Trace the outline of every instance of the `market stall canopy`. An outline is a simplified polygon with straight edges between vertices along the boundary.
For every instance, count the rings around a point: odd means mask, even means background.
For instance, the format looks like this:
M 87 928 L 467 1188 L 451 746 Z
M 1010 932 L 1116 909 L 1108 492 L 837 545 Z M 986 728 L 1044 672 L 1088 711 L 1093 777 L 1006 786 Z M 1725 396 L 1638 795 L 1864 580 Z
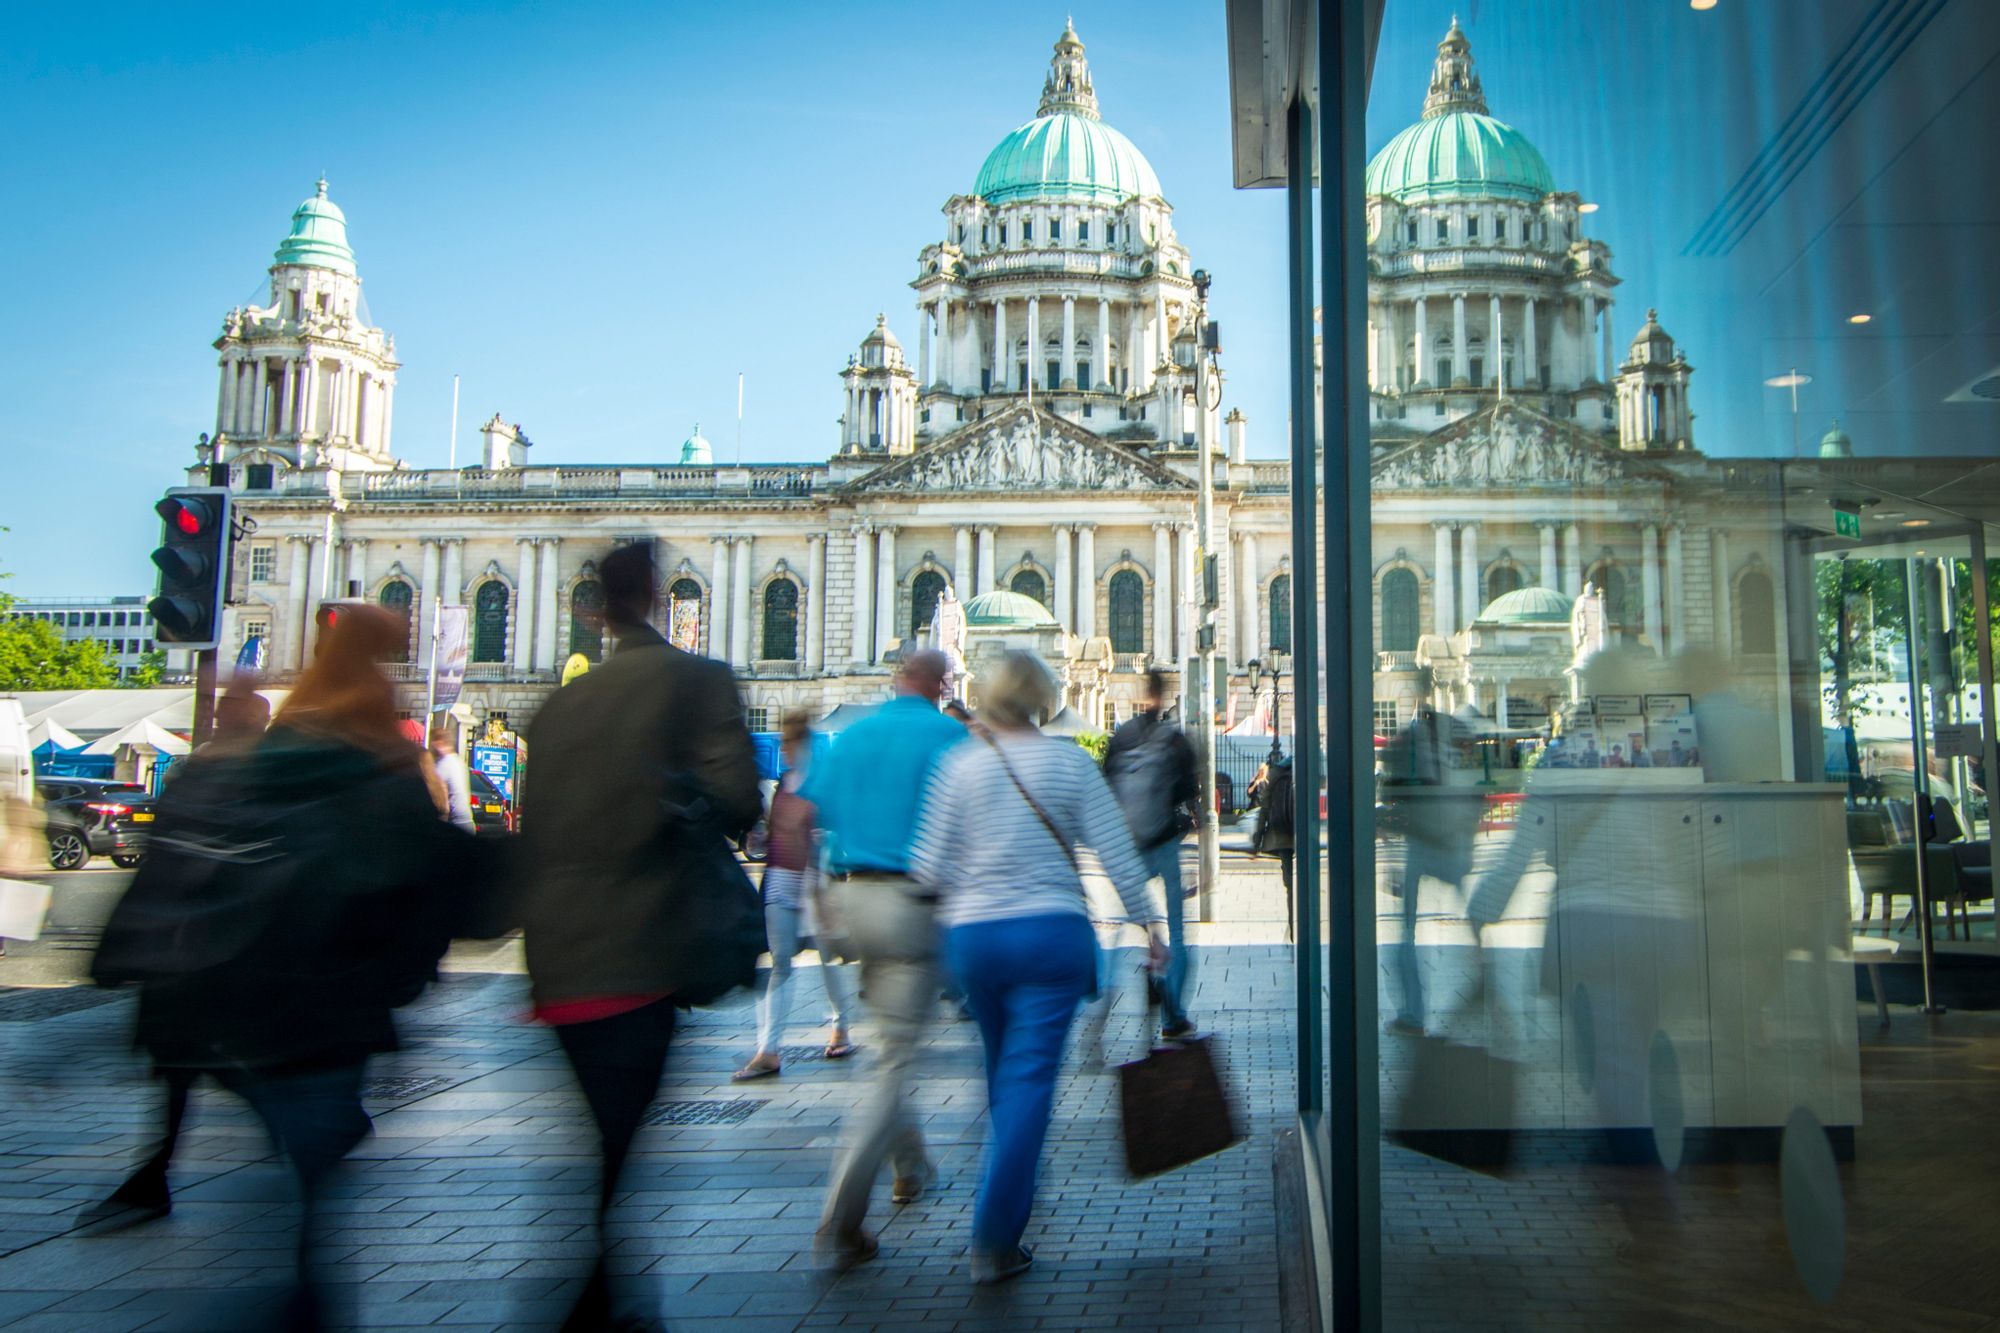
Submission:
M 28 734 L 31 751 L 39 752 L 45 747 L 58 752 L 71 752 L 83 749 L 85 742 L 60 724 L 50 719 L 44 718 L 32 724 Z
M 119 749 L 129 746 L 136 749 L 149 749 L 157 753 L 179 756 L 186 756 L 192 747 L 188 741 L 145 718 L 119 731 L 103 737 L 92 743 L 83 751 L 87 754 L 115 754 Z
M 191 732 L 194 709 L 194 690 L 182 687 L 158 687 L 154 688 L 35 691 L 22 691 L 15 694 L 31 727 L 45 721 L 60 726 L 82 744 L 119 732 L 145 720 L 168 732 Z M 271 704 L 274 713 L 288 696 L 288 689 L 266 689 L 257 691 Z
M 1091 732 L 1095 730 L 1087 724 L 1084 718 L 1069 707 L 1065 707 L 1040 728 L 1045 735 L 1060 737 L 1071 737 Z

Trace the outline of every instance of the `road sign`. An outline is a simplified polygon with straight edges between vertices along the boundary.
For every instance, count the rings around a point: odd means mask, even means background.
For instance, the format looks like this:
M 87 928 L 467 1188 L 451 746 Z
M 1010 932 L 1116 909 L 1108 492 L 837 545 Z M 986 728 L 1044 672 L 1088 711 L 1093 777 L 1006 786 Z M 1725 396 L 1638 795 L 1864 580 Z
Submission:
M 490 746 L 481 744 L 472 746 L 472 767 L 486 776 L 507 799 L 512 800 L 515 765 L 515 753 L 511 747 Z

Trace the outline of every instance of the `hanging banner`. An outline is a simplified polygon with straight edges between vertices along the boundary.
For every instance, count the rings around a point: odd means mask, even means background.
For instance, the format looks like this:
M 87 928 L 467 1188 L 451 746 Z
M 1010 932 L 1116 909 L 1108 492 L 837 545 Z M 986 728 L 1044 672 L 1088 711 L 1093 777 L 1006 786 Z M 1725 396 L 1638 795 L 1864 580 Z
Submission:
M 467 664 L 469 617 L 468 608 L 461 605 L 443 605 L 438 608 L 437 635 L 433 645 L 436 688 L 432 702 L 432 712 L 448 711 L 461 694 Z
M 266 639 L 260 635 L 252 635 L 246 638 L 235 660 L 235 671 L 262 675 L 266 664 Z

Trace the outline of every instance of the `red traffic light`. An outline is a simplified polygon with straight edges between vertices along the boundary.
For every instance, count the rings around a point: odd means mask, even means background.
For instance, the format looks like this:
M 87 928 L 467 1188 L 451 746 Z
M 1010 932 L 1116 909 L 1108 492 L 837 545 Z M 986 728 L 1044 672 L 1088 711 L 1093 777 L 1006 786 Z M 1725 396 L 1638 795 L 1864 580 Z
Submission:
M 213 507 L 202 498 L 169 496 L 156 503 L 156 511 L 172 531 L 184 536 L 193 537 L 203 535 L 213 520 Z

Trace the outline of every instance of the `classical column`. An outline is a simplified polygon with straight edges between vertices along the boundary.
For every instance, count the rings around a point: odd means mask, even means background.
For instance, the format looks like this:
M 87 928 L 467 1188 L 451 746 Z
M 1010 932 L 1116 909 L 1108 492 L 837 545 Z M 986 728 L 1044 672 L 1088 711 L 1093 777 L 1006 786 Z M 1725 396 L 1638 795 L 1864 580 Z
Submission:
M 1195 653 L 1195 621 L 1199 613 L 1196 573 L 1195 530 L 1193 524 L 1178 524 L 1177 528 L 1179 561 L 1178 565 L 1180 621 L 1177 638 L 1179 657 L 1183 661 Z
M 377 452 L 385 456 L 390 453 L 392 441 L 394 382 L 391 381 L 384 386 L 380 411 L 380 435 L 377 444 Z
M 1734 652 L 1733 592 L 1730 574 L 1730 557 L 1726 530 L 1716 529 L 1711 534 L 1712 570 L 1714 585 L 1714 646 L 1717 653 L 1727 660 Z
M 1435 633 L 1447 637 L 1454 632 L 1456 625 L 1456 603 L 1453 572 L 1453 523 L 1440 520 L 1433 522 L 1435 544 L 1433 586 L 1434 621 Z
M 1661 603 L 1661 580 L 1658 525 L 1646 524 L 1642 531 L 1642 584 L 1644 631 L 1648 642 L 1657 654 L 1664 650 L 1662 634 L 1663 611 Z
M 1112 382 L 1112 372 L 1110 362 L 1110 303 L 1108 298 L 1099 297 L 1096 343 L 1092 359 L 1092 384 L 1083 387 L 1109 386 Z
M 1676 521 L 1668 527 L 1666 541 L 1666 572 L 1665 601 L 1666 649 L 1669 655 L 1677 655 L 1687 647 L 1684 619 L 1684 525 Z
M 1452 384 L 1456 386 L 1469 383 L 1469 353 L 1465 312 L 1465 293 L 1453 294 L 1453 323 Z
M 808 673 L 817 675 L 823 668 L 825 640 L 824 628 L 826 549 L 826 533 L 808 533 L 808 577 L 805 637 L 805 665 Z
M 918 383 L 921 389 L 930 386 L 931 342 L 931 313 L 927 308 L 922 311 L 919 320 L 919 354 Z
M 711 572 L 709 586 L 709 609 L 707 629 L 707 655 L 715 660 L 727 661 L 729 648 L 728 628 L 731 575 L 729 539 L 725 536 L 712 536 L 711 541 Z
M 1580 526 L 1574 522 L 1566 526 L 1563 536 L 1563 552 L 1564 570 L 1562 591 L 1573 599 L 1581 595 L 1583 587 Z
M 1539 367 L 1536 343 L 1536 299 L 1529 296 L 1523 303 L 1523 329 L 1521 342 L 1522 362 L 1522 383 L 1524 388 L 1534 389 L 1539 387 Z
M 317 430 L 317 416 L 319 408 L 319 377 L 317 362 L 309 356 L 302 364 L 304 383 L 299 431 L 302 437 Z
M 1076 524 L 1075 633 L 1086 640 L 1096 636 L 1095 612 L 1096 608 L 1097 572 L 1094 550 L 1094 523 Z
M 325 592 L 329 563 L 335 553 L 325 540 L 315 537 L 302 538 L 305 543 L 301 553 L 307 569 L 306 597 L 302 612 L 301 637 L 305 645 L 308 661 L 317 648 L 317 607 Z
M 1502 731 L 1510 727 L 1508 700 L 1508 693 L 1511 683 L 1510 678 L 1500 678 L 1496 686 L 1496 701 L 1495 722 Z
M 1238 535 L 1238 562 L 1232 573 L 1239 606 L 1238 664 L 1246 667 L 1250 658 L 1261 658 L 1262 628 L 1259 603 L 1260 578 L 1256 535 L 1245 530 Z
M 850 650 L 853 663 L 858 667 L 870 662 L 872 650 L 872 615 L 874 534 L 866 524 L 857 524 L 850 530 L 854 540 L 852 587 L 852 618 Z
M 1537 581 L 1539 586 L 1553 590 L 1559 587 L 1559 577 L 1557 568 L 1556 525 L 1552 521 L 1538 520 L 1536 524 L 1540 541 L 1540 554 Z
M 529 537 L 518 537 L 517 542 L 518 551 L 512 664 L 516 675 L 525 675 L 533 666 L 533 630 L 535 617 L 536 539 Z
M 746 535 L 734 538 L 734 572 L 730 627 L 730 661 L 733 668 L 740 672 L 747 670 L 753 658 L 752 569 L 754 538 Z
M 367 566 L 367 539 L 357 538 L 347 542 L 346 568 L 344 572 L 344 581 L 341 587 L 342 595 L 352 595 L 364 598 L 369 597 Z
M 1156 663 L 1164 666 L 1171 662 L 1174 655 L 1173 623 L 1172 524 L 1157 520 L 1153 525 L 1155 540 L 1153 571 L 1153 606 L 1154 626 L 1152 655 Z
M 355 382 L 355 407 L 353 435 L 356 447 L 366 449 L 372 440 L 369 418 L 372 408 L 372 377 L 357 370 Z
M 879 553 L 876 568 L 877 585 L 875 626 L 877 651 L 876 660 L 882 662 L 900 641 L 898 584 L 896 550 L 896 528 L 884 524 L 879 530 Z
M 1005 298 L 994 301 L 994 366 L 992 383 L 995 390 L 1005 392 L 1013 389 L 1013 358 L 1007 332 L 1006 303 Z
M 1058 623 L 1067 631 L 1075 633 L 1072 590 L 1074 575 L 1071 558 L 1072 525 L 1059 523 L 1052 526 L 1055 545 L 1054 567 L 1053 612 Z
M 251 433 L 258 438 L 268 438 L 268 362 L 260 355 L 253 364 Z
M 1600 379 L 1608 381 L 1615 364 L 1613 323 L 1609 315 L 1609 301 L 1601 303 L 1599 320 L 1601 337 L 1601 366 Z
M 415 660 L 420 669 L 427 669 L 431 659 L 438 606 L 440 602 L 441 542 L 436 538 L 421 538 L 420 586 L 417 607 L 419 617 L 416 638 L 418 650 Z
M 232 434 L 234 428 L 233 411 L 233 393 L 238 373 L 239 361 L 226 357 L 221 361 L 218 379 L 218 394 L 216 412 L 215 435 Z
M 1378 390 L 1384 387 L 1382 383 L 1381 348 L 1381 331 L 1379 323 L 1372 315 L 1376 307 L 1370 305 L 1371 316 L 1366 323 L 1365 353 L 1366 359 L 1366 384 L 1372 390 Z
M 976 573 L 973 563 L 973 535 L 971 527 L 961 526 L 955 530 L 955 555 L 951 582 L 954 592 L 960 600 L 969 600 L 975 581 Z
M 463 605 L 465 600 L 463 561 L 464 542 L 462 537 L 444 538 L 444 573 L 440 591 L 446 605 Z
M 1414 346 L 1413 387 L 1421 387 L 1430 383 L 1431 361 L 1427 325 L 1427 299 L 1420 296 L 1414 300 Z
M 290 555 L 283 624 L 287 627 L 283 665 L 285 669 L 295 672 L 303 668 L 304 657 L 307 592 L 311 549 L 309 538 L 293 535 L 288 540 Z M 427 558 L 431 548 L 426 544 Z
M 1401 387 L 1400 369 L 1402 352 L 1397 328 L 1396 307 L 1393 303 L 1386 303 L 1382 308 L 1384 347 L 1383 369 L 1386 376 L 1385 387 L 1392 391 L 1399 391 Z
M 1126 393 L 1140 393 L 1145 390 L 1145 367 L 1142 349 L 1142 337 L 1143 311 L 1140 303 L 1132 302 L 1126 308 L 1126 327 L 1124 357 L 1124 364 L 1127 374 L 1123 388 Z
M 1491 371 L 1490 383 L 1497 387 L 1504 385 L 1504 335 L 1500 297 L 1496 294 L 1490 297 L 1489 308 L 1489 334 L 1488 339 L 1489 367 Z
M 938 348 L 937 355 L 937 366 L 938 386 L 949 391 L 954 387 L 952 379 L 953 361 L 951 346 L 948 297 L 941 294 L 937 301 Z
M 997 573 L 996 553 L 997 527 L 983 526 L 978 529 L 978 554 L 977 589 L 979 594 L 995 591 L 997 587 Z
M 1032 295 L 1028 298 L 1027 311 L 1026 354 L 1025 361 L 1028 383 L 1022 387 L 1044 388 L 1040 366 L 1042 355 L 1038 297 Z
M 1474 520 L 1459 524 L 1461 565 L 1459 582 L 1460 604 L 1460 621 L 1463 626 L 1470 627 L 1482 609 L 1481 596 L 1480 562 L 1477 549 L 1479 524 Z
M 553 672 L 557 667 L 558 646 L 556 640 L 558 585 L 559 537 L 542 538 L 539 562 L 539 582 L 536 607 L 537 665 L 540 670 Z

